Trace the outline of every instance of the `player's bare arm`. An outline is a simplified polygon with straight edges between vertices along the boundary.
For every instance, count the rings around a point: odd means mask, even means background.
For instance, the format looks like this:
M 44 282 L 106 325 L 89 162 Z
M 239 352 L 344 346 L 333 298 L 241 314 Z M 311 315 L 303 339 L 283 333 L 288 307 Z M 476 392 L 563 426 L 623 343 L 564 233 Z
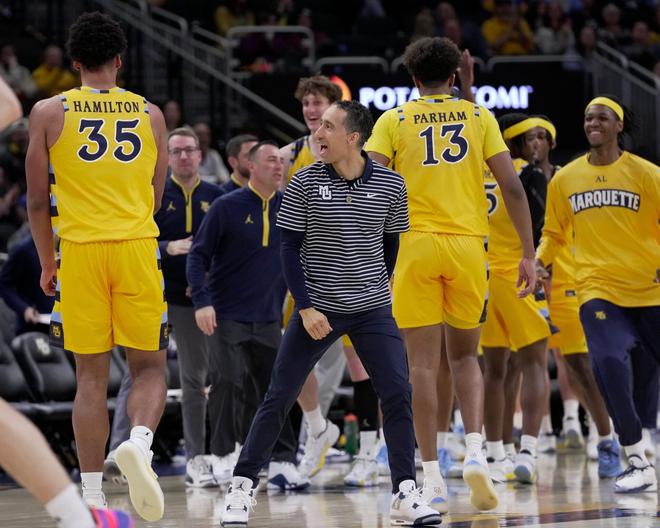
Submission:
M 37 249 L 42 270 L 40 284 L 44 292 L 48 295 L 55 295 L 56 273 L 56 267 L 50 209 L 49 176 L 48 172 L 49 162 L 48 148 L 54 144 L 62 129 L 64 118 L 64 111 L 58 96 L 38 102 L 32 109 L 29 120 L 29 143 L 26 160 L 27 198 L 28 214 L 32 235 Z
M 168 164 L 167 141 L 167 131 L 164 118 L 160 108 L 149 102 L 149 108 L 151 124 L 158 152 L 153 181 L 154 193 L 154 214 L 160 209 L 167 173 Z
M 508 151 L 496 154 L 486 161 L 500 187 L 507 211 L 521 241 L 522 247 L 522 257 L 519 267 L 519 276 L 516 287 L 524 286 L 518 294 L 523 297 L 535 291 L 536 283 L 535 250 L 534 246 L 531 221 L 528 202 L 522 184 L 513 167 L 510 155 Z

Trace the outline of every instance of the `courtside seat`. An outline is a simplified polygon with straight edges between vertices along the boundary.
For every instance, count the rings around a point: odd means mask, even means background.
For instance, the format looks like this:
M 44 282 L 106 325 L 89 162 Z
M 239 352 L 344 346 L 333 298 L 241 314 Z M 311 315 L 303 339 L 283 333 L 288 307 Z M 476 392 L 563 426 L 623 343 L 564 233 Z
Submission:
M 32 419 L 38 413 L 33 402 L 33 398 L 21 369 L 9 345 L 0 339 L 0 397 L 4 399 L 17 410 Z

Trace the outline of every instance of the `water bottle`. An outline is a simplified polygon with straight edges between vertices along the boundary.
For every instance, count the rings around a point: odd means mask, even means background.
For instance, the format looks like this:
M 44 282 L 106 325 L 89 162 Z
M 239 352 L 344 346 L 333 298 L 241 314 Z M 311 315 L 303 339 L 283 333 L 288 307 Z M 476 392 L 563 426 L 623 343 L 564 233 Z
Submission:
M 357 418 L 354 414 L 350 413 L 345 415 L 344 420 L 344 428 L 345 444 L 344 448 L 346 452 L 351 455 L 357 454 L 358 450 L 358 444 L 359 434 Z

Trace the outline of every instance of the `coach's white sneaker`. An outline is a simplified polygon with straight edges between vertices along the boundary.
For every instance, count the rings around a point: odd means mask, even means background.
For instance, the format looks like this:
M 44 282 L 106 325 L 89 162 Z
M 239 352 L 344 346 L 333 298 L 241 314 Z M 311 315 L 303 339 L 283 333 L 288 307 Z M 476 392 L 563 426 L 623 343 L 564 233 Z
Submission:
M 375 458 L 368 458 L 364 456 L 357 456 L 349 472 L 344 478 L 344 485 L 358 487 L 370 487 L 378 485 L 378 478 L 379 472 L 378 463 Z
M 437 481 L 430 479 L 425 479 L 421 491 L 422 500 L 432 508 L 443 514 L 448 512 L 448 491 L 447 486 L 442 477 Z
M 282 491 L 293 491 L 302 490 L 310 486 L 310 481 L 308 477 L 301 474 L 293 463 L 287 462 L 275 462 L 271 461 L 269 465 L 268 472 L 268 480 L 267 489 L 276 489 Z
M 228 489 L 225 500 L 222 517 L 221 525 L 225 527 L 230 526 L 247 526 L 249 514 L 253 509 L 256 504 L 251 479 L 240 477 L 233 477 L 231 484 Z
M 440 513 L 429 506 L 423 500 L 419 489 L 417 489 L 414 480 L 407 480 L 399 483 L 399 493 L 393 494 L 390 509 L 390 516 L 391 524 L 395 525 L 410 526 L 422 526 L 437 525 L 441 523 L 441 517 Z
M 634 455 L 629 457 L 630 466 L 617 477 L 614 489 L 615 493 L 630 493 L 653 492 L 657 492 L 657 479 L 654 466 L 647 461 L 641 460 L 638 456 Z
M 337 441 L 340 434 L 339 428 L 330 420 L 326 420 L 326 426 L 325 430 L 315 437 L 310 434 L 307 438 L 304 449 L 304 455 L 299 465 L 299 470 L 302 475 L 310 478 L 317 474 L 325 465 L 327 452 Z
M 204 455 L 198 455 L 187 461 L 186 466 L 186 472 L 185 483 L 187 487 L 202 488 L 218 487 L 218 484 L 213 475 L 212 467 L 208 462 Z
M 151 460 L 138 445 L 129 439 L 121 444 L 117 449 L 115 458 L 118 466 L 128 481 L 130 499 L 135 510 L 144 520 L 152 522 L 160 520 L 164 512 L 164 497 L 156 476 L 151 467 Z
M 485 458 L 481 452 L 466 454 L 463 467 L 463 479 L 471 490 L 470 501 L 475 508 L 481 511 L 491 510 L 497 507 L 498 503 L 498 497 L 489 474 L 488 465 Z

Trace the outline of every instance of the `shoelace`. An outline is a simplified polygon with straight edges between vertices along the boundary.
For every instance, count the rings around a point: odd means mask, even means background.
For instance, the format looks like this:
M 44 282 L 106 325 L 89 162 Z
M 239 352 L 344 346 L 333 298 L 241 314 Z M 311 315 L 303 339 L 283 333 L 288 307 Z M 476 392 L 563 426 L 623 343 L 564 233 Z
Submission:
M 232 488 L 230 495 L 230 504 L 227 505 L 227 509 L 241 509 L 248 508 L 251 512 L 256 504 L 256 500 L 253 495 L 241 489 L 236 489 Z

